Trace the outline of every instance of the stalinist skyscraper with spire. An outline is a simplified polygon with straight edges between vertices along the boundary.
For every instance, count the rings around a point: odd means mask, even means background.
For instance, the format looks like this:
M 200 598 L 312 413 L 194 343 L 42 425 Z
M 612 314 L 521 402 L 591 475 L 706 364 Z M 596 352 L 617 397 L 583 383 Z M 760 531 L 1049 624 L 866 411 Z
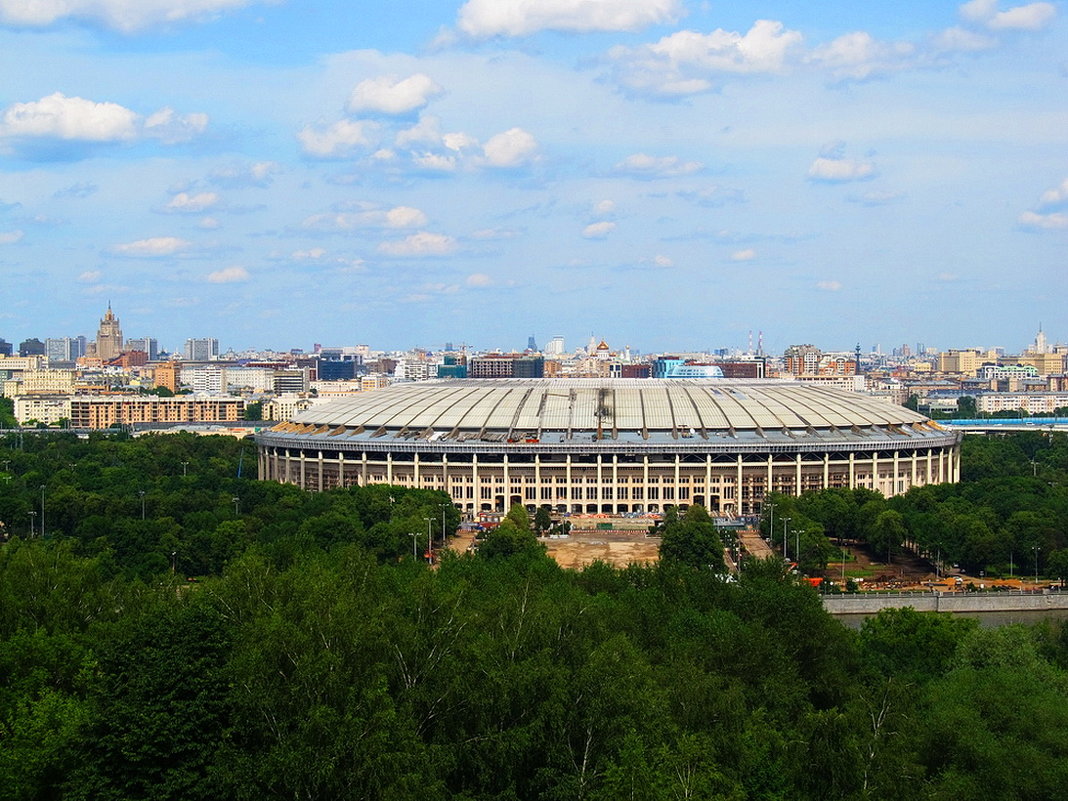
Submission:
M 100 322 L 96 338 L 96 357 L 106 361 L 114 358 L 122 352 L 123 346 L 123 336 L 118 318 L 114 315 L 109 301 L 107 310 Z

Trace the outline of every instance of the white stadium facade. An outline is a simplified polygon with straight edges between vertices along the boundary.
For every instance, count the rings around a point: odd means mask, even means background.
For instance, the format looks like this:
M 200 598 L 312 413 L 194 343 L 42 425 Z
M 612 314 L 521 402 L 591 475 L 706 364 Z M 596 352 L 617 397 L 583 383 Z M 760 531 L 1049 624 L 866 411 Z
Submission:
M 666 505 L 702 504 L 716 515 L 756 515 L 767 492 L 794 494 L 831 487 L 870 488 L 892 497 L 914 486 L 959 481 L 960 437 L 922 415 L 874 397 L 792 381 L 745 379 L 667 379 L 467 379 L 406 383 L 315 406 L 257 435 L 260 479 L 291 483 L 316 492 L 349 485 L 387 484 L 446 491 L 460 510 L 470 513 L 503 511 L 515 503 L 573 513 L 661 512 Z

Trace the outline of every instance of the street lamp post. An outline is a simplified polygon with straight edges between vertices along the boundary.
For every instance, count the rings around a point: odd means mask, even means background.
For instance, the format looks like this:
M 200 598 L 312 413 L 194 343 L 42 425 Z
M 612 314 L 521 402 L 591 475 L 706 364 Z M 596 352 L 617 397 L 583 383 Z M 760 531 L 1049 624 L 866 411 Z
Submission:
M 30 518 L 30 538 L 32 539 L 34 535 L 35 531 L 35 520 L 37 512 L 33 510 L 29 510 L 28 514 Z
M 769 533 L 772 541 L 774 537 L 774 519 L 775 503 L 768 503 L 768 505 L 770 512 Z
M 416 533 L 409 533 L 409 535 L 412 539 L 413 547 L 413 560 L 417 560 L 417 539 L 419 535 Z
M 187 468 L 190 462 L 186 461 L 182 461 L 181 464 L 183 468 L 183 477 L 187 476 Z
M 146 507 L 145 496 L 146 494 L 144 490 L 139 490 L 138 495 L 139 493 L 141 504 L 141 518 L 143 522 L 146 518 Z
M 427 554 L 428 558 L 428 563 L 433 564 L 432 525 L 433 519 L 429 517 L 424 518 L 428 525 L 428 550 Z
M 235 516 L 240 516 L 240 500 L 238 496 L 233 496 L 232 500 L 234 507 Z
M 46 488 L 43 484 L 40 488 L 41 492 L 41 509 L 40 516 L 41 514 L 40 534 L 42 539 L 44 538 L 46 530 L 45 523 L 45 494 Z
M 788 559 L 787 532 L 787 524 L 793 519 L 789 517 L 785 517 L 783 520 L 783 553 L 784 559 Z
M 442 549 L 444 549 L 446 544 L 446 509 L 452 504 L 448 503 L 443 503 L 439 504 L 441 509 L 442 517 L 441 544 Z
M 794 530 L 795 536 L 795 560 L 798 564 L 798 568 L 800 568 L 800 548 L 799 544 L 800 538 L 800 529 L 796 529 L 798 530 Z
M 1031 546 L 1034 553 L 1035 579 L 1036 586 L 1038 582 L 1038 562 L 1040 547 L 1038 546 Z

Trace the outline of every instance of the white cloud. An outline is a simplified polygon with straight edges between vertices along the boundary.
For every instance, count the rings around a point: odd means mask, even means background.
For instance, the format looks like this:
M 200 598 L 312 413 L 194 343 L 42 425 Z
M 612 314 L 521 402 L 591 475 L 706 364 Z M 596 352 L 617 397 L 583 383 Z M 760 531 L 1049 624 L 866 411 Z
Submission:
M 300 251 L 295 251 L 291 254 L 290 258 L 296 261 L 309 261 L 320 260 L 326 255 L 327 251 L 322 248 L 312 248 L 312 249 Z
M 182 192 L 174 196 L 165 207 L 167 211 L 183 213 L 200 213 L 218 204 L 219 196 L 213 192 L 204 192 L 193 194 Z
M 131 33 L 151 26 L 166 25 L 181 21 L 211 18 L 226 10 L 242 8 L 252 4 L 256 0 L 0 0 L 0 23 L 24 27 L 46 27 L 67 19 L 90 21 L 126 33 Z
M 600 217 L 609 216 L 615 212 L 616 206 L 616 202 L 606 199 L 595 204 L 593 208 L 593 214 Z
M 206 130 L 208 122 L 208 115 L 201 113 L 179 114 L 169 107 L 165 107 L 149 116 L 145 121 L 143 130 L 146 136 L 158 139 L 165 144 L 178 144 L 190 141 L 198 136 Z
M 674 266 L 674 261 L 666 255 L 658 254 L 652 259 L 653 266 L 661 268 L 669 268 Z
M 842 285 L 839 281 L 833 280 L 824 280 L 826 281 L 821 281 L 816 284 L 817 288 L 824 291 L 836 292 L 842 289 Z
M 169 108 L 164 108 L 143 119 L 138 113 L 113 102 L 97 102 L 56 92 L 39 100 L 9 105 L 0 116 L 0 139 L 23 141 L 42 139 L 89 143 L 130 143 L 146 138 L 154 138 L 168 145 L 189 141 L 207 128 L 208 116 L 200 113 L 180 115 Z
M 473 288 L 484 288 L 492 285 L 493 282 L 490 276 L 484 273 L 473 273 L 468 275 L 465 281 L 466 285 Z
M 464 33 L 479 38 L 503 35 L 510 36 L 525 36 L 543 30 L 578 32 L 605 31 L 634 31 L 650 25 L 674 22 L 684 11 L 679 0 L 468 0 L 459 11 L 458 27 Z
M 1056 7 L 1050 2 L 1036 2 L 1010 8 L 1004 11 L 998 11 L 998 0 L 972 0 L 960 6 L 959 11 L 963 19 L 975 24 L 984 26 L 991 30 L 1039 30 L 1047 26 L 1056 17 Z
M 395 138 L 395 146 L 402 148 L 406 148 L 416 144 L 430 144 L 437 145 L 442 142 L 442 136 L 439 117 L 429 114 L 422 114 L 415 125 L 398 132 Z
M 705 167 L 701 162 L 693 161 L 683 161 L 675 156 L 655 157 L 640 152 L 629 156 L 614 166 L 614 172 L 645 178 L 654 178 L 673 177 L 692 174 L 698 172 Z
M 170 256 L 188 249 L 192 245 L 189 241 L 175 237 L 155 237 L 113 246 L 112 251 L 117 254 L 137 258 L 149 258 Z
M 1042 193 L 1039 199 L 1038 208 L 1044 210 L 1059 208 L 1068 202 L 1068 177 L 1061 184 Z
M 1018 221 L 1021 226 L 1032 229 L 1051 230 L 1055 230 L 1068 229 L 1068 213 L 1058 212 L 1054 212 L 1046 214 L 1042 214 L 1031 211 L 1027 211 L 1019 216 Z
M 283 171 L 281 165 L 272 161 L 265 161 L 248 164 L 235 164 L 215 170 L 209 175 L 209 180 L 220 185 L 237 188 L 244 187 L 267 187 L 273 180 L 273 176 Z
M 535 137 L 521 128 L 516 127 L 492 137 L 486 142 L 483 148 L 483 156 L 484 162 L 487 166 L 499 168 L 509 168 L 521 166 L 529 162 L 535 158 L 538 146 Z
M 354 89 L 348 101 L 349 110 L 355 112 L 368 111 L 391 115 L 405 114 L 424 106 L 433 98 L 441 94 L 444 90 L 428 76 L 421 72 L 400 80 L 387 76 L 361 81 Z
M 221 226 L 220 221 L 216 218 L 208 216 L 201 219 L 198 223 L 198 227 L 204 230 L 216 230 Z
M 653 43 L 632 48 L 621 46 L 609 50 L 609 57 L 615 62 L 617 80 L 629 89 L 669 96 L 693 94 L 714 89 L 713 77 L 722 74 L 762 74 L 783 72 L 791 53 L 801 47 L 803 37 L 799 32 L 787 30 L 781 22 L 770 20 L 757 20 L 745 34 L 718 29 L 706 34 L 690 30 L 678 31 Z
M 613 222 L 602 221 L 588 225 L 582 230 L 582 237 L 589 239 L 604 239 L 616 228 L 616 224 Z
M 479 143 L 477 139 L 465 133 L 458 132 L 444 134 L 441 138 L 442 143 L 447 149 L 459 152 L 463 150 L 478 147 Z
M 0 117 L 0 138 L 50 138 L 91 142 L 118 142 L 135 140 L 138 134 L 138 114 L 118 104 L 107 102 L 99 103 L 78 97 L 68 97 L 58 92 L 36 101 L 11 104 Z
M 751 248 L 744 249 L 733 252 L 730 257 L 732 261 L 741 262 L 751 261 L 756 258 L 756 251 Z
M 246 268 L 239 266 L 231 266 L 208 274 L 207 279 L 208 282 L 217 284 L 242 282 L 250 280 L 251 277 Z
M 863 80 L 872 76 L 900 70 L 913 65 L 916 58 L 916 46 L 906 42 L 881 42 L 862 30 L 845 34 L 824 45 L 816 48 L 809 56 L 809 62 L 828 70 L 838 79 Z
M 437 256 L 446 255 L 453 252 L 457 249 L 457 242 L 451 237 L 444 235 L 426 232 L 419 232 L 403 239 L 386 241 L 379 244 L 378 251 L 386 255 L 400 257 Z
M 14 231 L 0 232 L 0 245 L 5 245 L 17 243 L 23 238 L 24 234 L 23 230 L 12 230 Z
M 936 51 L 943 52 L 975 52 L 990 49 L 997 46 L 998 42 L 995 38 L 956 26 L 945 29 L 934 36 L 932 41 Z
M 367 122 L 343 119 L 323 129 L 318 129 L 307 126 L 299 132 L 297 137 L 301 144 L 305 153 L 314 157 L 327 159 L 347 157 L 358 148 L 369 146 L 371 142 L 369 134 L 374 126 Z
M 454 172 L 457 168 L 457 161 L 455 157 L 446 154 L 426 153 L 413 154 L 412 159 L 414 164 L 418 167 L 422 169 L 441 172 Z
M 302 226 L 307 229 L 326 231 L 348 231 L 366 228 L 412 228 L 424 226 L 428 221 L 426 214 L 417 208 L 400 206 L 389 209 L 363 208 L 361 203 L 359 211 L 341 211 L 310 216 L 303 221 Z
M 98 281 L 101 277 L 102 273 L 99 271 L 86 271 L 79 274 L 78 280 L 82 282 L 91 283 Z
M 823 149 L 820 156 L 810 165 L 808 172 L 808 178 L 814 181 L 838 183 L 869 179 L 875 175 L 875 166 L 871 162 L 852 159 L 844 157 L 844 143 L 832 143 Z

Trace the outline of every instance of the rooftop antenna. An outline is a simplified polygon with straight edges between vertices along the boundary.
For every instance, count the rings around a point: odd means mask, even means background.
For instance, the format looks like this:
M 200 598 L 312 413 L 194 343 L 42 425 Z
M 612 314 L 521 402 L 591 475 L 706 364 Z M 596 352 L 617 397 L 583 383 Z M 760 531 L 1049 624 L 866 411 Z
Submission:
M 751 328 L 748 332 L 748 344 L 747 353 L 751 355 L 753 352 L 753 334 Z
M 763 334 L 762 330 L 758 332 L 758 346 L 757 355 L 762 356 L 764 352 L 763 347 Z

